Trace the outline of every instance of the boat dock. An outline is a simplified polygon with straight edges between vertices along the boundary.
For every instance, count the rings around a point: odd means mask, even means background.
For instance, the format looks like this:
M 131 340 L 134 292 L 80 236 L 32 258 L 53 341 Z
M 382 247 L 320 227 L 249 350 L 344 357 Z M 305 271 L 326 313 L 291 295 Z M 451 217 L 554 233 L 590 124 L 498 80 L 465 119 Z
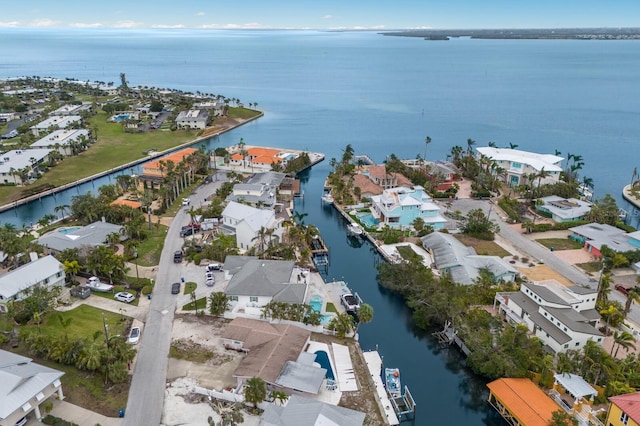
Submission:
M 329 262 L 329 251 L 322 238 L 319 234 L 313 237 L 311 241 L 311 254 L 313 262 L 318 270 L 322 268 L 326 271 L 328 270 Z
M 369 371 L 375 386 L 376 393 L 378 402 L 382 411 L 384 414 L 389 425 L 399 425 L 400 423 L 381 378 L 382 366 L 382 359 L 377 351 L 365 351 L 363 355 Z

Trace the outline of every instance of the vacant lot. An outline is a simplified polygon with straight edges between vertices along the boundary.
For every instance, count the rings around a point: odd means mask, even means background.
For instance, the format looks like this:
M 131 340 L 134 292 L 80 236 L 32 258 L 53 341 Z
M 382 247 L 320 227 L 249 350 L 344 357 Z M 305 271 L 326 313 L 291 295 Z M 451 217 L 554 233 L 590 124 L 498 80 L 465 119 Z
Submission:
M 493 241 L 489 241 L 481 240 L 461 234 L 456 234 L 455 237 L 460 241 L 467 246 L 473 247 L 478 255 L 485 255 L 503 257 L 508 256 L 511 254 Z
M 570 250 L 581 249 L 583 246 L 583 244 L 579 242 L 569 238 L 545 238 L 543 239 L 536 239 L 537 242 L 546 247 L 551 249 L 552 248 L 555 250 Z

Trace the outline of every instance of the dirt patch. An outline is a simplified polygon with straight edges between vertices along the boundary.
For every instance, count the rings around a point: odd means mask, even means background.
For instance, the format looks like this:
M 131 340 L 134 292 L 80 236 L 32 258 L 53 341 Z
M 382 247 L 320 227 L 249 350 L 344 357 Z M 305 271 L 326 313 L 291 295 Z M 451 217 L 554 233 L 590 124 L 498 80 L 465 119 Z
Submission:
M 537 266 L 526 268 L 518 268 L 519 271 L 530 280 L 535 282 L 544 280 L 553 279 L 566 286 L 570 286 L 574 285 L 571 281 L 567 279 L 557 272 L 546 265 L 537 265 Z

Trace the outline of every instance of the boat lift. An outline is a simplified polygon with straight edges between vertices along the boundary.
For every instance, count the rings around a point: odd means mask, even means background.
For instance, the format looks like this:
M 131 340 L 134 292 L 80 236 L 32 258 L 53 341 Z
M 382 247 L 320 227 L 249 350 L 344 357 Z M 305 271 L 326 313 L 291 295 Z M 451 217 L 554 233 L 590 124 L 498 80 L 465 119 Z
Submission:
M 412 420 L 415 419 L 415 409 L 416 405 L 411 393 L 410 392 L 408 386 L 405 385 L 404 390 L 401 396 L 394 398 L 390 398 L 394 409 L 400 421 Z

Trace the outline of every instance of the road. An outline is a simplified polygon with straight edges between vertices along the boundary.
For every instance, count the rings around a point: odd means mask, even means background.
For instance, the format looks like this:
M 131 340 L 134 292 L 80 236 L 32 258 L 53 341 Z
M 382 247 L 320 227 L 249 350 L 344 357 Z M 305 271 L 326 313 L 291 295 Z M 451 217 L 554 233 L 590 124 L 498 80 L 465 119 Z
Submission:
M 161 423 L 166 384 L 166 378 L 173 320 L 176 307 L 177 296 L 170 293 L 170 287 L 172 283 L 180 281 L 184 265 L 173 263 L 173 253 L 182 248 L 183 239 L 179 237 L 180 228 L 189 222 L 188 208 L 182 207 L 175 217 L 168 231 L 161 257 L 148 315 L 138 351 L 138 356 L 129 393 L 123 426 L 157 425 Z M 214 181 L 201 186 L 190 195 L 191 206 L 200 206 L 208 195 L 212 194 L 222 184 L 222 179 L 214 179 Z

